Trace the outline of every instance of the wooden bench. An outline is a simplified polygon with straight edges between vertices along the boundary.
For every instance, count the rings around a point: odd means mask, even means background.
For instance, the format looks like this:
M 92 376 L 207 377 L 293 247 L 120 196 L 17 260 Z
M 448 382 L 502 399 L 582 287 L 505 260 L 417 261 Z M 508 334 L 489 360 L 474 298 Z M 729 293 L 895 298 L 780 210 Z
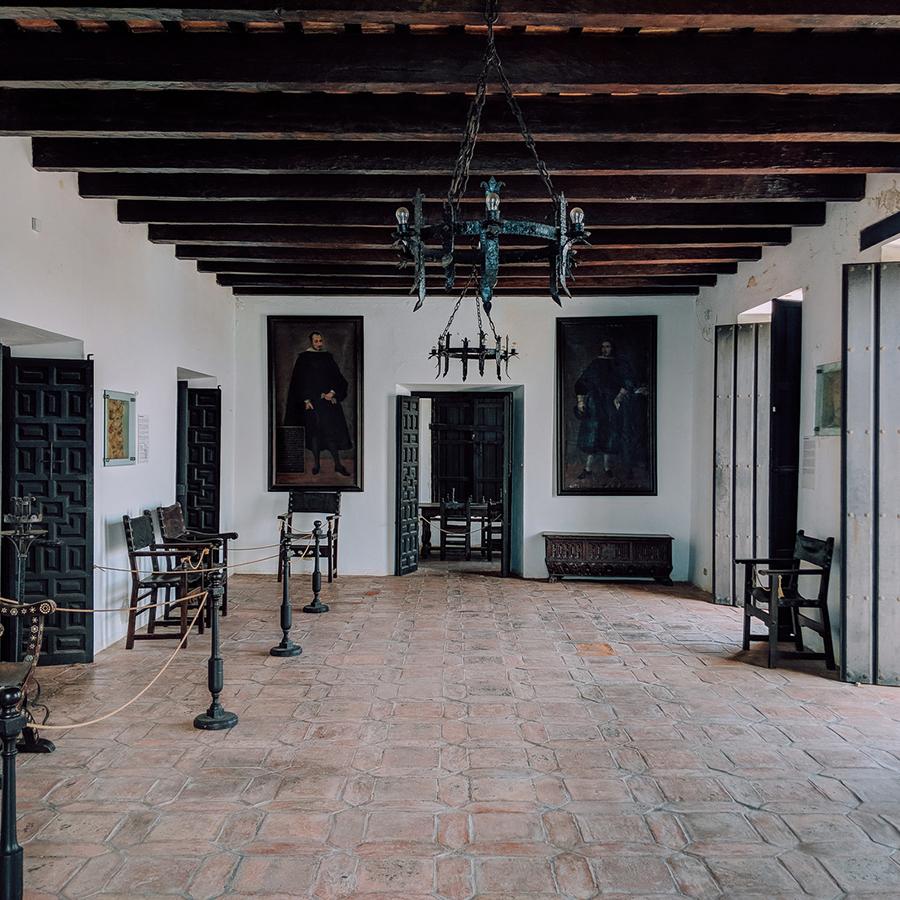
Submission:
M 615 579 L 634 578 L 647 578 L 666 585 L 671 585 L 672 557 L 672 536 L 662 534 L 619 534 L 572 532 L 544 532 L 545 546 L 545 561 L 551 583 L 566 577 L 598 577 Z

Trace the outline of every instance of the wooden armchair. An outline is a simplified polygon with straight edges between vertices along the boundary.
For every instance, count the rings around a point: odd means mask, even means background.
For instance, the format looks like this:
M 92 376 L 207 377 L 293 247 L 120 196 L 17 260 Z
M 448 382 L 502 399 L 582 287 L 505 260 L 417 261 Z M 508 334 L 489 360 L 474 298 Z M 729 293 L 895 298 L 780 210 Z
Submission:
M 28 722 L 23 730 L 23 746 L 31 752 L 48 752 L 54 749 L 51 743 L 38 737 L 33 718 L 27 708 L 27 695 L 34 670 L 38 663 L 46 617 L 56 611 L 57 605 L 53 600 L 48 599 L 34 603 L 22 604 L 0 597 L 0 636 L 5 631 L 2 618 L 17 618 L 20 622 L 25 652 L 20 662 L 0 662 L 0 685 L 18 687 L 22 693 L 20 708 L 24 713 Z
M 834 545 L 834 537 L 823 540 L 809 537 L 801 530 L 797 533 L 793 559 L 736 559 L 734 562 L 745 565 L 743 649 L 748 651 L 751 639 L 768 641 L 768 667 L 774 667 L 779 657 L 794 659 L 824 659 L 829 670 L 836 669 L 827 600 Z M 781 651 L 778 646 L 779 617 L 781 610 L 789 611 L 792 621 L 795 647 L 794 651 Z M 824 645 L 824 654 L 804 649 L 802 628 L 808 628 L 821 635 Z M 818 590 L 813 598 L 804 597 L 800 592 L 801 582 L 806 583 L 814 577 L 818 578 Z M 751 634 L 751 616 L 762 620 L 767 627 L 767 635 Z M 819 609 L 820 620 L 814 619 L 802 613 L 804 609 Z M 768 585 L 761 584 L 761 578 L 768 578 Z M 801 563 L 810 564 L 801 568 Z
M 280 523 L 280 540 L 284 540 L 285 535 L 294 529 L 293 518 L 295 514 L 321 515 L 326 523 L 325 535 L 319 546 L 319 557 L 327 559 L 327 579 L 329 583 L 338 577 L 338 548 L 341 496 L 340 492 L 324 492 L 290 491 L 288 497 L 288 511 L 278 516 Z M 313 555 L 315 547 L 314 540 L 301 537 L 296 541 L 291 541 L 292 546 L 307 557 Z M 279 558 L 278 581 L 283 577 L 281 557 Z
M 126 649 L 132 649 L 136 640 L 183 638 L 188 634 L 188 607 L 199 605 L 200 597 L 187 598 L 188 594 L 203 584 L 202 573 L 193 571 L 188 562 L 196 545 L 190 547 L 156 543 L 152 517 L 147 511 L 139 517 L 122 516 L 132 582 L 126 644 Z M 148 612 L 147 632 L 136 634 L 137 617 Z M 178 633 L 156 632 L 157 627 L 174 627 L 178 628 Z M 162 615 L 157 615 L 157 607 L 163 602 L 167 603 Z M 172 607 L 178 607 L 178 619 L 169 614 Z M 199 617 L 199 633 L 204 633 L 204 621 Z M 148 560 L 150 564 L 149 572 L 141 568 Z M 164 563 L 169 567 L 162 571 L 160 563 Z M 141 601 L 150 601 L 141 606 Z
M 197 547 L 209 547 L 208 562 L 212 565 L 221 565 L 223 590 L 220 609 L 224 617 L 227 613 L 228 542 L 239 538 L 238 532 L 228 532 L 214 533 L 188 529 L 180 502 L 176 502 L 166 507 L 158 507 L 156 511 L 163 543 L 169 546 L 178 545 L 185 545 Z
M 445 499 L 440 502 L 440 560 L 446 560 L 448 552 L 461 552 L 466 561 L 471 560 L 471 553 L 472 543 L 471 539 L 472 523 L 471 498 L 463 502 Z

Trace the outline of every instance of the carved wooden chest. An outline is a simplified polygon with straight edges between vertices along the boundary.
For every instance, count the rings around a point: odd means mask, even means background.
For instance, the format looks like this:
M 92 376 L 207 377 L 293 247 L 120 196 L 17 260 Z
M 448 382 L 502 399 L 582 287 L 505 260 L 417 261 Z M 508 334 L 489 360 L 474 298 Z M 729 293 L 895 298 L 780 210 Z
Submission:
M 563 577 L 649 578 L 671 586 L 672 554 L 672 536 L 657 534 L 606 534 L 575 532 L 544 532 L 545 546 L 545 560 L 551 583 Z

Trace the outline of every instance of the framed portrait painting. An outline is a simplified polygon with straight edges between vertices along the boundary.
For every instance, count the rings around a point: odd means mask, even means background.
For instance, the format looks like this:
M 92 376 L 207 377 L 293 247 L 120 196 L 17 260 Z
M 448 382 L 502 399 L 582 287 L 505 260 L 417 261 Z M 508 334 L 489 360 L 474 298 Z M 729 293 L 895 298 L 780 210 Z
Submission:
M 363 318 L 358 316 L 268 316 L 269 490 L 325 490 L 362 491 L 363 389 Z
M 559 494 L 584 495 L 655 495 L 657 491 L 656 440 L 656 384 L 657 320 L 655 316 L 622 317 L 557 318 L 557 473 Z

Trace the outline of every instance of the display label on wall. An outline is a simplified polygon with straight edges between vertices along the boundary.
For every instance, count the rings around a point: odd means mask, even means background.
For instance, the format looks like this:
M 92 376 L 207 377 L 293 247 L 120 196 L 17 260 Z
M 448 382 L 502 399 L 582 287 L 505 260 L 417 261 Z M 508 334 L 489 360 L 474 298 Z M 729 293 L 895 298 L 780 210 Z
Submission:
M 143 415 L 137 416 L 137 464 L 145 464 L 149 462 L 150 450 L 150 421 L 149 416 Z

